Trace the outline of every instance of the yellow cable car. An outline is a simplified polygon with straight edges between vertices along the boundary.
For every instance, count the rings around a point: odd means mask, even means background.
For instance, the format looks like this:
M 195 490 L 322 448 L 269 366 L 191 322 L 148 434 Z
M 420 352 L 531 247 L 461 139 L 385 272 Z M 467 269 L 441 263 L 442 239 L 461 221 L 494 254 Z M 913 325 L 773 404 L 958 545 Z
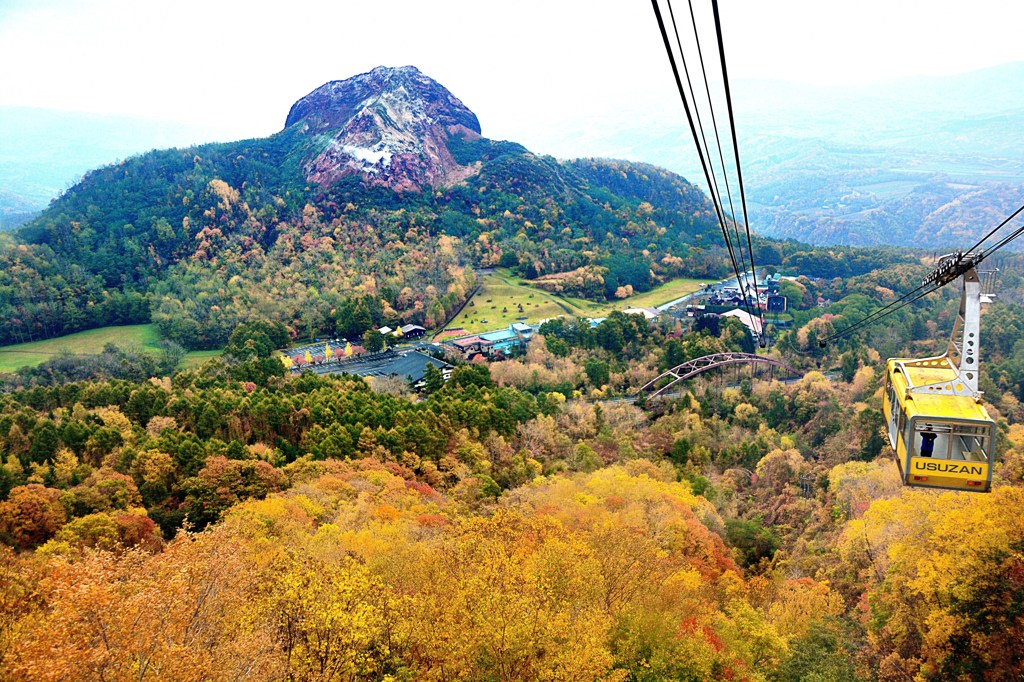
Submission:
M 963 273 L 963 287 L 960 311 L 945 355 L 923 359 L 888 359 L 883 406 L 889 439 L 904 483 L 909 486 L 988 492 L 991 487 L 995 426 L 981 402 L 981 393 L 978 389 L 981 282 L 973 263 L 961 254 L 944 257 L 930 280 L 945 283 L 952 279 L 950 272 Z

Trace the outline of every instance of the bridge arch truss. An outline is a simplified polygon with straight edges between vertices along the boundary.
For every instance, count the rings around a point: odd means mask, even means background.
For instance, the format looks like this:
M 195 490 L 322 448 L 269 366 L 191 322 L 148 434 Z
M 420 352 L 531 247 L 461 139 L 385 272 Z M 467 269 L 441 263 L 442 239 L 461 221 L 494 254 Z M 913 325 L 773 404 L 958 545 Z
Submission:
M 706 372 L 729 366 L 747 364 L 754 366 L 760 364 L 768 367 L 773 370 L 776 368 L 798 377 L 803 376 L 803 372 L 798 371 L 778 360 L 769 357 L 746 353 L 718 353 L 691 360 L 666 371 L 639 389 L 638 394 L 649 393 L 649 397 L 655 397 L 661 395 L 679 383 Z M 672 378 L 670 382 L 655 390 L 655 386 L 664 378 Z

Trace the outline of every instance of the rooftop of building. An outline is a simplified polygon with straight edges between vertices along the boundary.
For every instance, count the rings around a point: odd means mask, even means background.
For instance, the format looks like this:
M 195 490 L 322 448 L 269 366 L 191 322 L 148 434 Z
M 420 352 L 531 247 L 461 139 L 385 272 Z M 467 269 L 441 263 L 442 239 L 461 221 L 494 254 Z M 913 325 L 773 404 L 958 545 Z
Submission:
M 518 335 L 511 328 L 478 334 L 480 338 L 494 343 L 517 339 Z

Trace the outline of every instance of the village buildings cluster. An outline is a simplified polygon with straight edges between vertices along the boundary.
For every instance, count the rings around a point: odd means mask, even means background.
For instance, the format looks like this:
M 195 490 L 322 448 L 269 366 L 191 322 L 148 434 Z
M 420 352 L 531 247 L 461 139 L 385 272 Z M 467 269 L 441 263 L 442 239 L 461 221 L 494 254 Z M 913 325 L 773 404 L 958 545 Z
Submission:
M 544 321 L 533 324 L 518 320 L 505 328 L 473 334 L 459 334 L 457 329 L 438 336 L 437 343 L 416 342 L 427 333 L 422 326 L 410 324 L 395 328 L 384 326 L 375 330 L 390 340 L 385 348 L 372 354 L 360 344 L 343 339 L 326 339 L 283 351 L 282 362 L 293 374 L 306 370 L 322 374 L 346 373 L 360 376 L 405 377 L 413 388 L 422 388 L 427 366 L 435 365 L 447 381 L 454 363 L 478 360 L 497 361 L 513 356 L 524 350 Z M 709 316 L 737 319 L 747 328 L 755 342 L 763 335 L 761 316 L 747 310 L 779 314 L 787 311 L 787 300 L 779 294 L 780 275 L 756 277 L 746 272 L 741 285 L 737 278 L 703 286 L 699 291 L 658 307 L 635 307 L 622 310 L 626 314 L 641 315 L 651 323 L 667 315 L 679 318 Z M 590 327 L 596 327 L 607 318 L 589 318 Z

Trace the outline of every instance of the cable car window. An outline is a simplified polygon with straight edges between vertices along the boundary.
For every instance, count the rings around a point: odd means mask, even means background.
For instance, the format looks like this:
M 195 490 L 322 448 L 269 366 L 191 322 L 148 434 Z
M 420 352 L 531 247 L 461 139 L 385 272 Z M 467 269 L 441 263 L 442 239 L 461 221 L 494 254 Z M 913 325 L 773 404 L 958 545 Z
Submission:
M 988 461 L 988 438 L 990 431 L 989 427 L 969 425 L 955 425 L 954 430 L 960 449 L 966 459 L 978 461 Z
M 887 375 L 886 379 L 888 404 L 890 415 L 888 430 L 890 444 L 894 449 L 897 444 L 897 436 L 899 432 L 899 422 L 901 407 L 897 399 L 895 388 Z
M 898 420 L 897 433 L 901 435 L 906 443 L 906 416 L 902 406 L 897 403 L 894 408 L 898 411 Z M 907 447 L 908 453 L 912 446 L 908 442 Z
M 913 456 L 955 460 L 978 461 L 987 461 L 991 431 L 989 426 L 941 421 L 916 421 L 912 442 Z

